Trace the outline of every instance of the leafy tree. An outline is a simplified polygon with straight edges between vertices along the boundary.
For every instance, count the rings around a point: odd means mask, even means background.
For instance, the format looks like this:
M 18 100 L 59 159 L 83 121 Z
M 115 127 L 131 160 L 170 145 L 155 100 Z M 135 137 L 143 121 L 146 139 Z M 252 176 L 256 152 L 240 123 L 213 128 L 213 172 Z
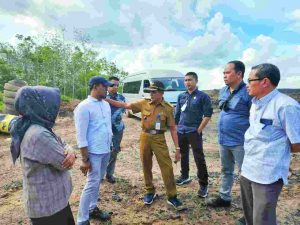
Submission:
M 60 88 L 62 94 L 69 97 L 82 99 L 86 97 L 89 91 L 87 88 L 87 82 L 92 76 L 99 75 L 106 76 L 116 75 L 122 78 L 126 77 L 128 73 L 118 68 L 114 62 L 110 62 L 104 58 L 99 58 L 99 53 L 93 50 L 89 43 L 89 38 L 77 31 L 76 36 L 76 42 L 68 42 L 64 40 L 63 31 L 60 33 L 52 34 L 48 34 L 43 37 L 38 37 L 24 36 L 20 34 L 15 35 L 18 41 L 17 46 L 13 46 L 8 43 L 0 43 L 0 91 L 3 90 L 4 83 L 10 80 L 17 78 L 24 80 L 30 85 L 42 85 L 56 87 Z

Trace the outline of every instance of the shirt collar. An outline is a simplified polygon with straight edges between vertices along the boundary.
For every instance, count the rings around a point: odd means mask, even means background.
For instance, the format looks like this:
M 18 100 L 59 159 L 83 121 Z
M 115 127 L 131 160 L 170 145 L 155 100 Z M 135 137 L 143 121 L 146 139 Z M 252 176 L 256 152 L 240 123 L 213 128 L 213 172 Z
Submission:
M 240 90 L 242 85 L 245 85 L 244 81 L 242 80 L 236 87 L 233 91 L 233 92 L 237 92 L 237 90 Z M 230 88 L 227 84 L 226 88 L 227 89 L 225 90 L 230 92 Z
M 239 83 L 239 84 L 234 90 L 235 93 L 236 91 L 241 89 L 243 85 L 244 87 L 245 85 L 245 84 L 243 80 Z
M 117 97 L 119 93 L 117 93 L 113 95 L 109 93 L 108 92 L 108 96 L 113 97 Z
M 263 106 L 267 104 L 273 97 L 279 93 L 280 92 L 276 89 L 275 89 L 263 97 L 259 99 L 258 99 L 255 97 L 252 98 L 252 103 L 260 107 L 261 106 Z
M 102 100 L 99 100 L 89 95 L 88 94 L 88 98 L 90 101 L 97 102 Z
M 161 102 L 156 104 L 156 105 L 160 105 L 165 106 L 165 104 L 164 97 Z M 150 104 L 154 104 L 151 99 Z
M 198 92 L 198 87 L 196 87 L 194 91 L 190 94 L 188 93 L 190 92 L 186 91 L 187 94 L 191 95 L 192 95 Z

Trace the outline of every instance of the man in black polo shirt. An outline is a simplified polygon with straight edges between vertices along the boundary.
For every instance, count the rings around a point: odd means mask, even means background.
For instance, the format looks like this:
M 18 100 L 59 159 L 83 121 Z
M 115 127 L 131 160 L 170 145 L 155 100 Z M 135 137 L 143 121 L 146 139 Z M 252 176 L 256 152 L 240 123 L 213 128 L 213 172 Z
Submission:
M 208 193 L 208 177 L 207 168 L 203 151 L 203 147 L 202 132 L 210 119 L 213 111 L 210 97 L 202 91 L 199 91 L 197 87 L 198 77 L 195 72 L 189 72 L 185 75 L 185 79 L 184 83 L 187 91 L 179 95 L 175 113 L 175 122 L 177 126 L 177 130 L 180 150 L 181 158 L 181 176 L 176 181 L 176 185 L 183 185 L 188 183 L 192 180 L 189 177 L 189 146 L 191 145 L 197 169 L 197 176 L 199 180 L 200 188 L 198 192 L 198 197 L 206 197 Z

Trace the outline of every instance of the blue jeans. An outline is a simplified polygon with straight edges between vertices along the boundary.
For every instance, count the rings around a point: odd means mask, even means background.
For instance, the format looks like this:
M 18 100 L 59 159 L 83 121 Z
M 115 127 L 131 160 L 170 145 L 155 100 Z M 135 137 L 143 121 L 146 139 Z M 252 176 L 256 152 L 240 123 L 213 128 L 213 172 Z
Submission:
M 91 154 L 90 152 L 89 156 L 89 160 L 91 164 L 92 170 L 88 172 L 87 177 L 87 181 L 81 195 L 78 214 L 77 219 L 77 224 L 80 225 L 84 222 L 88 220 L 89 220 L 89 211 L 90 209 L 94 209 L 97 205 L 97 201 L 99 197 L 99 193 L 100 183 L 105 173 L 108 162 L 110 157 L 110 153 L 100 154 Z
M 233 185 L 234 179 L 234 171 L 235 163 L 237 164 L 239 172 L 240 172 L 243 161 L 244 155 L 244 150 L 243 145 L 235 146 L 228 146 L 220 145 L 221 170 L 221 184 L 219 192 L 220 196 L 223 200 L 230 201 L 231 201 L 231 190 Z
M 119 131 L 121 132 L 114 132 L 113 134 L 112 141 L 111 154 L 109 162 L 107 168 L 106 173 L 106 177 L 112 177 L 114 173 L 115 169 L 116 162 L 118 153 L 119 153 L 121 149 L 120 148 L 120 144 L 122 140 L 123 134 L 123 130 Z

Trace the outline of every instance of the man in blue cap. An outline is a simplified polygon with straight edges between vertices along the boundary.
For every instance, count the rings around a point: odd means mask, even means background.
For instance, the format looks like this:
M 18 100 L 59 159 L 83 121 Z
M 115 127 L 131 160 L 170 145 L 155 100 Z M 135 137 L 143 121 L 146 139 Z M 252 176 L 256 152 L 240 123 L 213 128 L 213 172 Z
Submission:
M 110 219 L 111 213 L 104 212 L 97 207 L 97 200 L 99 197 L 99 189 L 101 180 L 105 174 L 106 168 L 110 158 L 110 149 L 112 137 L 111 114 L 111 110 L 109 104 L 105 101 L 102 100 L 106 98 L 107 92 L 107 88 L 113 85 L 104 78 L 100 76 L 94 76 L 89 81 L 90 95 L 75 108 L 74 115 L 77 137 L 77 143 L 82 155 L 82 161 L 80 169 L 85 176 L 87 176 L 87 181 L 81 195 L 77 219 L 77 225 L 89 225 L 89 219 L 91 218 L 105 221 Z

